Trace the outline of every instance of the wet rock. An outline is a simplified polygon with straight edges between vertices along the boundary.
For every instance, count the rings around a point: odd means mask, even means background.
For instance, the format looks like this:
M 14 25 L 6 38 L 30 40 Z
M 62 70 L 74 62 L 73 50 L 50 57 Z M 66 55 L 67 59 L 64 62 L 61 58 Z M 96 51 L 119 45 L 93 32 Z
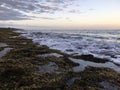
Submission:
M 108 62 L 108 60 L 103 58 L 94 57 L 93 55 L 89 54 L 87 55 L 73 55 L 72 57 L 76 59 L 82 59 L 88 61 L 90 61 L 98 63 L 103 63 Z
M 12 79 L 20 77 L 25 74 L 25 73 L 24 69 L 19 68 L 16 68 L 12 69 L 8 69 L 3 72 L 2 71 L 1 77 L 8 79 Z
M 79 63 L 73 61 L 68 58 L 68 57 L 65 56 L 63 57 L 65 62 L 73 66 L 79 66 Z

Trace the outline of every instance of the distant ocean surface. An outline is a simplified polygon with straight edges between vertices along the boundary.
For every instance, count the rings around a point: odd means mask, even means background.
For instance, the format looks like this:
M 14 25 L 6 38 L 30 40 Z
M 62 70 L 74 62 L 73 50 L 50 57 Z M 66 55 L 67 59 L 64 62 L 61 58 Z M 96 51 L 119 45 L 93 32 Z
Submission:
M 82 54 L 91 54 L 97 57 L 104 58 L 110 59 L 109 60 L 114 62 L 120 64 L 120 30 L 38 30 L 30 31 L 30 30 L 25 32 L 27 33 L 22 35 L 28 38 L 33 39 L 33 41 L 39 43 L 41 45 L 46 45 L 51 48 L 61 50 L 61 51 L 66 53 L 71 54 L 77 53 L 81 55 Z

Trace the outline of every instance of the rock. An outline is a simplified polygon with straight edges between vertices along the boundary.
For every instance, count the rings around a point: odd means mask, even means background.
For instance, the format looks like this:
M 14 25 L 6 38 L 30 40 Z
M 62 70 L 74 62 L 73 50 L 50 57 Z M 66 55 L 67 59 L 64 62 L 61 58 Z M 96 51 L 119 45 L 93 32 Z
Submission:
M 78 54 L 71 56 L 76 59 L 82 59 L 88 61 L 90 61 L 98 63 L 104 63 L 108 61 L 107 59 L 95 57 L 94 56 L 90 54 L 86 55 L 76 55 Z

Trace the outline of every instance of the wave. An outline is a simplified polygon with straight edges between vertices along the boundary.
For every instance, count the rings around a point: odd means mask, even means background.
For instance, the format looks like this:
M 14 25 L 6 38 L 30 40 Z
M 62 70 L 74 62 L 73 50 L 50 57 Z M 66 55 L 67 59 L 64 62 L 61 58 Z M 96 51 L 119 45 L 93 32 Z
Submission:
M 97 57 L 104 58 L 108 58 L 109 60 L 120 64 L 120 31 L 113 31 L 115 30 L 107 31 L 108 30 L 104 31 L 92 30 L 93 31 L 86 30 L 88 31 L 80 30 L 74 30 L 70 31 L 66 30 L 56 31 L 53 30 L 49 31 L 29 31 L 25 34 L 22 35 L 28 38 L 33 39 L 33 41 L 42 45 L 46 45 L 53 49 L 57 49 L 68 54 L 72 54 L 77 53 L 81 55 L 82 54 L 91 54 Z

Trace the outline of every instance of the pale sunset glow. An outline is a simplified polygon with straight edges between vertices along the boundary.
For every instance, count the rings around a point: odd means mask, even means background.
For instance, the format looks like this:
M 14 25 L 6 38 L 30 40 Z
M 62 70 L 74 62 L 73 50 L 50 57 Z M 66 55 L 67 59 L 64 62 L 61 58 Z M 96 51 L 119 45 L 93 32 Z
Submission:
M 81 29 L 91 29 L 96 28 L 111 29 L 119 29 L 120 27 L 120 0 L 0 0 L 0 26 L 5 26 L 9 27 L 9 26 L 25 28 L 39 27 L 42 28 L 56 28 Z

